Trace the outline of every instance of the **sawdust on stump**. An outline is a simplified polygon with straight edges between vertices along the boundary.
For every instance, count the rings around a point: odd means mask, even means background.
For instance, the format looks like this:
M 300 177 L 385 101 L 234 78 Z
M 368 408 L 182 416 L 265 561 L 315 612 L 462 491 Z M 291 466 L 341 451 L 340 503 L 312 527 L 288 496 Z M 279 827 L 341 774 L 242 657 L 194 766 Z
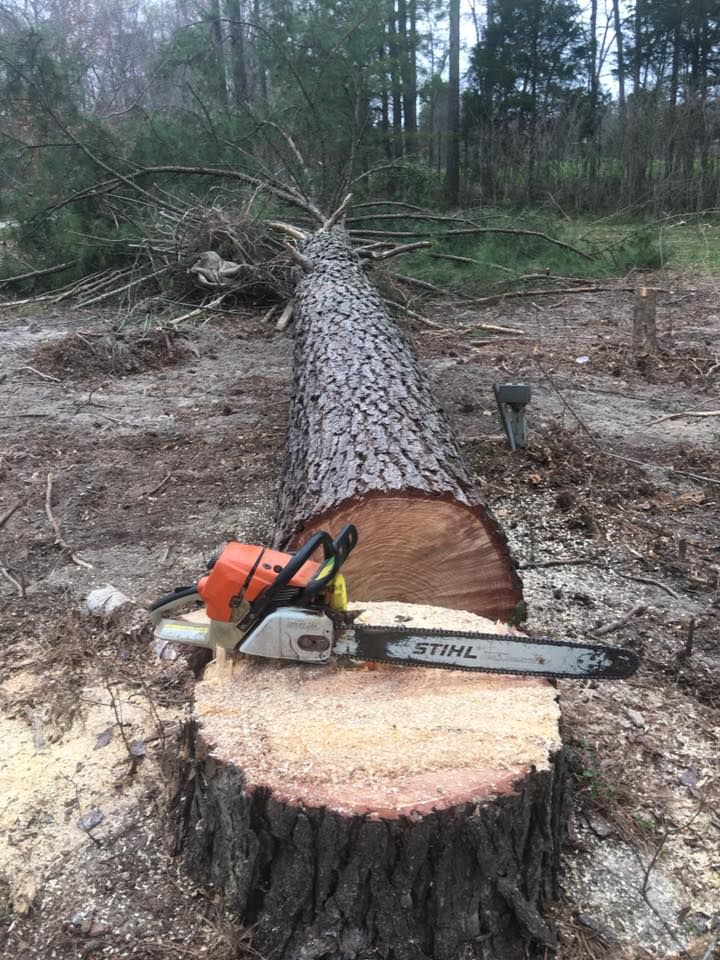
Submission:
M 349 815 L 368 814 L 384 818 L 428 812 L 513 791 L 513 783 L 533 769 L 547 769 L 550 756 L 559 746 L 559 709 L 554 688 L 547 680 L 390 665 L 315 666 L 237 658 L 222 666 L 210 664 L 205 681 L 196 686 L 196 715 L 203 752 L 242 769 L 249 785 L 269 788 L 280 802 L 316 807 L 327 806 Z M 466 612 L 399 603 L 377 602 L 351 605 L 363 610 L 359 622 L 507 633 L 507 627 Z

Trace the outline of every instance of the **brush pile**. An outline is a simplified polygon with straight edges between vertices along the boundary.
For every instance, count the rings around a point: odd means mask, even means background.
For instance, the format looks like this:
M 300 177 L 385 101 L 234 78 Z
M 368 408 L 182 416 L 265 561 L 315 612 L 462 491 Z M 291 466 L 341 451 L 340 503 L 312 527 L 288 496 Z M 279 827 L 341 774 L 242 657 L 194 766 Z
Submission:
M 288 299 L 292 291 L 292 261 L 281 241 L 263 220 L 250 214 L 246 207 L 233 211 L 214 206 L 195 205 L 180 211 L 159 208 L 150 223 L 143 222 L 143 236 L 120 243 L 113 241 L 113 267 L 98 271 L 50 292 L 18 301 L 13 304 L 42 302 L 55 303 L 72 299 L 81 309 L 112 300 L 127 312 L 138 316 L 171 313 L 175 323 L 188 316 L 177 317 L 178 309 L 189 305 L 199 311 L 242 304 L 272 304 Z M 198 283 L 198 273 L 191 271 L 200 256 L 214 253 L 237 267 L 219 291 L 206 283 Z

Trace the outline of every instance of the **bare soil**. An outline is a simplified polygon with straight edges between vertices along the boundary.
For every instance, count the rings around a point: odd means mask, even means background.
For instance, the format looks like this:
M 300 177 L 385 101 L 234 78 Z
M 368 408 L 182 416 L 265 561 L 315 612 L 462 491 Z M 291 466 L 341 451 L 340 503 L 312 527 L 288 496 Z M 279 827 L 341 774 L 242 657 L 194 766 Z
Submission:
M 230 537 L 258 543 L 270 539 L 289 395 L 291 339 L 266 331 L 252 311 L 221 317 L 171 340 L 143 329 L 114 333 L 114 313 L 5 306 L 0 310 L 0 557 L 3 618 L 0 645 L 3 811 L 0 821 L 0 957 L 206 957 L 217 960 L 249 954 L 248 938 L 224 918 L 210 891 L 196 890 L 173 859 L 164 810 L 162 764 L 175 728 L 187 714 L 192 696 L 192 663 L 154 658 L 140 606 L 169 589 L 196 579 L 208 557 Z M 720 409 L 718 286 L 706 279 L 662 276 L 658 313 L 662 350 L 658 358 L 633 357 L 629 344 L 631 297 L 622 291 L 531 302 L 511 300 L 466 318 L 527 330 L 527 340 L 490 342 L 481 332 L 414 328 L 414 339 L 484 493 L 504 526 L 521 565 L 531 632 L 576 639 L 636 612 L 606 638 L 641 650 L 642 670 L 627 683 L 559 684 L 565 740 L 573 752 L 577 797 L 556 918 L 563 956 L 688 957 L 709 960 L 718 934 L 720 891 L 719 731 L 720 417 L 653 421 L 673 413 Z M 501 434 L 490 387 L 496 381 L 529 381 L 533 391 L 528 449 L 511 455 Z M 90 588 L 112 583 L 140 605 L 134 615 L 109 622 L 78 613 Z M 52 475 L 50 510 L 70 551 L 58 544 L 46 511 L 48 475 Z

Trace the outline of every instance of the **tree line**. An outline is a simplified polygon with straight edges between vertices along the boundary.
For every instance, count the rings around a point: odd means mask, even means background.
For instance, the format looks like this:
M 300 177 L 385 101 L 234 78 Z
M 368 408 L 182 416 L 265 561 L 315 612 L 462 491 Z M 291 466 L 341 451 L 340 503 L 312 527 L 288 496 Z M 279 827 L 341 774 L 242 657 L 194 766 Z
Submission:
M 655 214 L 720 206 L 718 95 L 720 56 L 720 0 L 610 0 L 604 9 L 594 0 L 582 10 L 577 0 L 489 0 L 464 12 L 466 55 L 461 63 L 460 0 L 68 0 L 6 0 L 0 7 L 0 216 L 23 215 L 59 189 L 78 190 L 103 166 L 129 171 L 156 164 L 239 166 L 258 177 L 292 184 L 300 193 L 332 206 L 340 183 L 353 182 L 353 191 L 427 205 L 488 207 L 551 204 L 565 215 L 622 209 Z

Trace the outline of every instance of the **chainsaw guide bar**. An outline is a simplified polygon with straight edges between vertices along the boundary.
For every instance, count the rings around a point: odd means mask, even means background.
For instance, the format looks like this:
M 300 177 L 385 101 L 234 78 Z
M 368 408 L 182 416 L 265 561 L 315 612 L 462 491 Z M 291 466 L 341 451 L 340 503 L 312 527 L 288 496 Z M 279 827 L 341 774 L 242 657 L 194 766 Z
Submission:
M 354 628 L 355 653 L 342 653 L 341 643 L 336 648 L 336 655 L 343 659 L 488 673 L 523 675 L 551 678 L 599 679 L 621 679 L 636 673 L 640 660 L 633 651 L 622 648 L 525 637 L 517 635 L 491 634 L 455 631 L 447 633 L 441 629 L 371 626 L 356 624 Z

